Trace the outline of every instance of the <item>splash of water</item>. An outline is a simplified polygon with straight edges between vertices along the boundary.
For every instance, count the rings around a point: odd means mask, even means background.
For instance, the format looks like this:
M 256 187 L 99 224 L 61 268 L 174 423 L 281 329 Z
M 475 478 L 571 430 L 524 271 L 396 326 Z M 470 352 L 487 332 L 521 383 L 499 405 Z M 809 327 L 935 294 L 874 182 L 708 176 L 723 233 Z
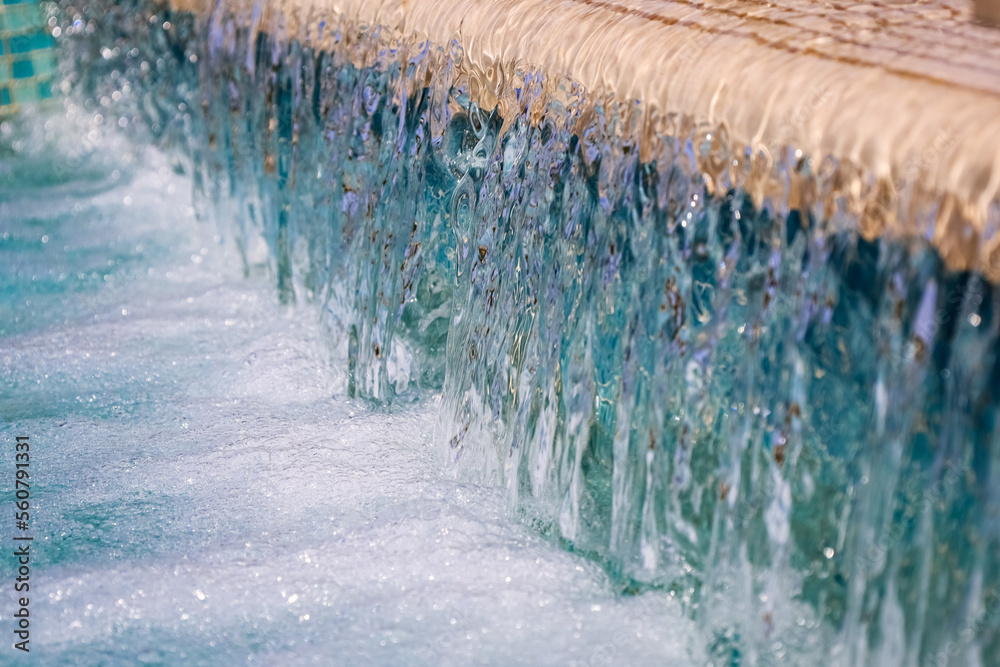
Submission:
M 384 406 L 441 391 L 441 431 L 450 461 L 462 471 L 505 486 L 510 506 L 545 534 L 602 562 L 630 592 L 658 586 L 675 592 L 698 621 L 719 664 L 806 664 L 821 650 L 832 664 L 995 664 L 1000 651 L 999 445 L 995 420 L 1000 399 L 999 292 L 979 274 L 951 272 L 923 240 L 864 240 L 851 194 L 878 184 L 828 158 L 803 156 L 791 147 L 759 177 L 762 161 L 733 151 L 723 129 L 680 120 L 647 149 L 641 146 L 642 105 L 594 95 L 576 83 L 517 68 L 469 69 L 458 44 L 433 44 L 332 17 L 312 26 L 325 49 L 258 31 L 263 1 L 247 27 L 221 3 L 202 27 L 185 15 L 139 13 L 111 60 L 135 89 L 126 101 L 167 141 L 185 144 L 202 215 L 219 223 L 249 273 L 263 267 L 273 275 L 282 302 L 314 304 L 345 357 L 352 394 Z

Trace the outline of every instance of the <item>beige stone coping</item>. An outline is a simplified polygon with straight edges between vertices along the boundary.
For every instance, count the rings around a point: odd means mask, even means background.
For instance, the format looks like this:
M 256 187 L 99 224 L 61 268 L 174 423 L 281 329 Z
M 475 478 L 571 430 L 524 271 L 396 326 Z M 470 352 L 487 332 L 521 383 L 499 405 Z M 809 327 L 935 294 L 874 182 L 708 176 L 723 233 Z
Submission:
M 443 45 L 457 39 L 473 68 L 504 63 L 516 68 L 539 68 L 550 77 L 567 76 L 599 95 L 611 93 L 619 100 L 639 99 L 661 118 L 680 113 L 697 126 L 724 127 L 732 146 L 773 154 L 788 145 L 816 157 L 830 156 L 855 166 L 869 181 L 857 206 L 867 236 L 893 231 L 930 237 L 953 267 L 978 267 L 995 279 L 1000 277 L 1000 206 L 1000 31 L 977 22 L 972 3 L 953 0 L 878 2 L 770 0 L 272 0 L 264 13 L 279 12 L 287 31 L 339 18 L 360 24 L 377 24 Z M 934 197 L 936 229 L 928 230 L 896 200 L 896 183 L 917 183 L 922 194 Z M 203 13 L 215 5 L 202 0 L 171 0 L 175 7 Z M 253 4 L 245 0 L 225 0 L 248 24 Z

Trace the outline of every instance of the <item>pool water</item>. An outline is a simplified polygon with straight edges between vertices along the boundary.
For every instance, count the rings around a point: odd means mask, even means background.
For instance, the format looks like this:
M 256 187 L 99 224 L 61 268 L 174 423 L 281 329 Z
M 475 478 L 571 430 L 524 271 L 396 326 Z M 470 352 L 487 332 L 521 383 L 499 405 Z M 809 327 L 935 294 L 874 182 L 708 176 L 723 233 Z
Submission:
M 224 2 L 200 18 L 139 0 L 52 8 L 64 61 L 65 120 L 7 122 L 4 200 L 10 271 L 1 332 L 11 350 L 5 401 L 17 419 L 49 420 L 69 478 L 97 469 L 53 496 L 90 502 L 44 515 L 71 525 L 53 568 L 75 559 L 134 559 L 139 569 L 94 579 L 132 581 L 109 605 L 85 609 L 125 647 L 144 637 L 153 650 L 216 651 L 323 653 L 345 638 L 377 660 L 489 661 L 834 665 L 997 664 L 1000 654 L 1000 439 L 1000 291 L 982 275 L 949 265 L 927 239 L 870 233 L 891 212 L 876 181 L 845 162 L 788 148 L 769 156 L 731 144 L 725 129 L 680 118 L 648 137 L 642 104 L 621 103 L 526 66 L 472 67 L 459 46 L 428 43 L 316 10 L 285 33 L 275 3 L 259 2 L 252 17 Z M 902 179 L 892 200 L 930 230 L 949 209 Z M 71 609 L 68 584 L 55 586 L 59 615 Z M 160 554 L 174 565 L 149 571 Z
M 38 175 L 60 144 L 79 144 L 64 118 L 37 118 L 33 146 L 48 141 L 44 149 L 6 156 L 0 164 L 0 411 L 3 442 L 28 434 L 32 446 L 33 526 L 31 664 L 496 664 L 695 664 L 691 623 L 668 592 L 623 599 L 598 563 L 565 552 L 508 515 L 500 491 L 446 477 L 433 441 L 438 397 L 386 412 L 346 397 L 346 373 L 329 363 L 331 353 L 311 310 L 282 307 L 267 279 L 243 277 L 237 257 L 226 255 L 211 229 L 193 218 L 191 183 L 166 156 L 109 135 L 73 161 L 76 168 Z M 0 467 L 13 471 L 12 447 L 4 447 Z M 0 663 L 20 664 L 7 646 Z M 5 607 L 13 604 L 13 590 L 4 584 Z M 3 496 L 13 493 L 4 474 Z

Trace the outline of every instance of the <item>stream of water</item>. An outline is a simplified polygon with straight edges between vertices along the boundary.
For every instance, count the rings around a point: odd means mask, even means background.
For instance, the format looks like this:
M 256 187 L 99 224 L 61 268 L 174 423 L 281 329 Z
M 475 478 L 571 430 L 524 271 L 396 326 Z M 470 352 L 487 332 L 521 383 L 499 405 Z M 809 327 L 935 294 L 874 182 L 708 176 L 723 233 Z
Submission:
M 693 627 L 668 593 L 623 600 L 598 564 L 560 550 L 508 516 L 499 491 L 446 478 L 432 444 L 438 400 L 433 397 L 386 413 L 346 396 L 346 374 L 329 363 L 330 351 L 313 316 L 280 305 L 268 280 L 244 278 L 210 229 L 194 220 L 190 183 L 164 155 L 109 136 L 95 143 L 90 154 L 72 158 L 73 170 L 59 168 L 59 146 L 81 144 L 64 118 L 37 118 L 19 153 L 0 161 L 0 313 L 0 411 L 4 441 L 27 433 L 32 443 L 34 521 L 31 664 L 123 665 L 144 664 L 580 664 L 688 662 Z M 4 448 L 2 466 L 13 467 L 12 449 Z M 12 604 L 12 588 L 5 585 L 5 606 Z
M 111 636 L 181 649 L 326 656 L 341 643 L 387 663 L 436 654 L 458 662 L 797 664 L 1000 665 L 1000 445 L 995 424 L 1000 397 L 1000 292 L 979 274 L 951 270 L 925 239 L 863 238 L 862 221 L 889 211 L 858 210 L 857 195 L 879 185 L 849 165 L 794 150 L 767 161 L 729 145 L 724 129 L 677 119 L 671 131 L 642 147 L 642 110 L 532 70 L 471 68 L 458 47 L 422 42 L 330 15 L 290 35 L 258 29 L 275 5 L 259 2 L 249 25 L 225 2 L 201 19 L 140 2 L 50 10 L 62 33 L 70 116 L 88 139 L 117 128 L 124 146 L 156 145 L 169 157 L 142 155 L 71 187 L 94 187 L 89 204 L 46 194 L 67 186 L 9 166 L 4 197 L 14 289 L 9 290 L 5 406 L 59 446 L 66 468 L 48 483 L 90 474 L 90 485 L 67 484 L 52 530 L 81 513 L 76 530 L 101 544 L 80 556 L 118 569 L 88 576 L 61 562 L 51 610 L 73 615 L 68 591 L 116 590 L 113 604 L 80 611 L 90 647 L 110 651 Z M 113 255 L 48 256 L 52 247 L 87 248 L 101 235 L 81 223 L 89 205 Z M 909 208 L 932 228 L 940 207 L 914 195 Z M 134 549 L 166 559 L 170 566 L 125 565 Z M 93 519 L 115 504 L 135 520 Z M 78 180 L 87 161 L 58 158 Z M 79 265 L 108 261 L 111 279 Z

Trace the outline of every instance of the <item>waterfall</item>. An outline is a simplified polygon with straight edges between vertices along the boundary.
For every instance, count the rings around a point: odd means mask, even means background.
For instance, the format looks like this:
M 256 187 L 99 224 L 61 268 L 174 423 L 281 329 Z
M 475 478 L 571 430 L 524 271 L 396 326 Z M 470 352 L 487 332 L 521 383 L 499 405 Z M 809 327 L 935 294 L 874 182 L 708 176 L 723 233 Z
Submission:
M 324 324 L 336 360 L 350 371 L 349 393 L 385 409 L 439 392 L 442 459 L 458 473 L 505 488 L 511 510 L 544 536 L 600 562 L 630 596 L 658 588 L 676 596 L 699 625 L 714 664 L 814 664 L 818 654 L 834 665 L 995 665 L 1000 651 L 1000 353 L 1000 293 L 981 263 L 956 264 L 936 234 L 871 234 L 871 224 L 908 210 L 910 228 L 935 230 L 961 214 L 958 200 L 876 175 L 849 160 L 787 144 L 767 153 L 739 143 L 725 122 L 707 123 L 683 114 L 655 114 L 648 105 L 529 63 L 469 56 L 460 41 L 442 42 L 334 11 L 282 15 L 279 4 L 261 0 L 250 8 L 221 2 L 201 17 L 144 4 L 102 8 L 122 18 L 124 28 L 98 45 L 83 34 L 73 47 L 121 75 L 99 81 L 81 68 L 77 83 L 99 98 L 130 88 L 116 103 L 140 116 L 153 139 L 173 147 L 194 178 L 199 215 L 217 225 L 248 274 L 267 270 L 283 303 L 313 309 Z M 793 104 L 800 125 L 827 101 L 820 81 Z M 944 128 L 921 137 L 942 155 L 954 149 L 957 134 Z M 997 229 L 1000 207 L 991 199 L 980 228 Z

